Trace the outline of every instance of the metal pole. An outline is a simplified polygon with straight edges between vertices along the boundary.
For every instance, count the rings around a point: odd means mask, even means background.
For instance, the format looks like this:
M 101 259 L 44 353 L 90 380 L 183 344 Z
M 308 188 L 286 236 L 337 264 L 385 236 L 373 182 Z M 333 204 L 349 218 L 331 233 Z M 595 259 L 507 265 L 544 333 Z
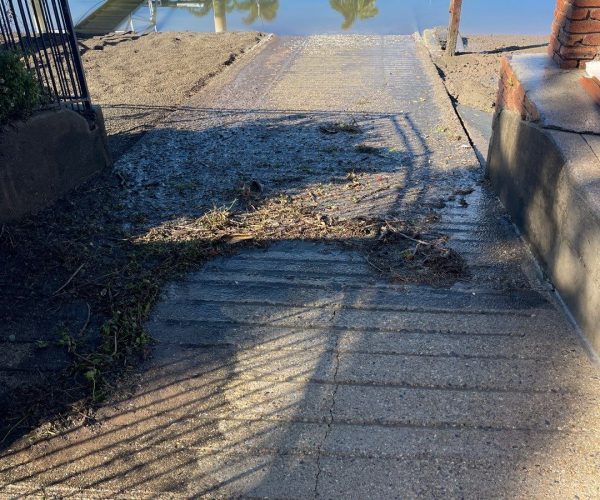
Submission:
M 70 46 L 71 54 L 77 78 L 79 84 L 79 88 L 85 111 L 91 111 L 91 100 L 80 55 L 79 47 L 71 15 L 70 8 L 68 4 L 68 0 L 60 0 L 60 5 L 64 20 L 67 33 L 68 43 Z
M 448 31 L 448 36 L 446 48 L 446 55 L 451 56 L 451 57 L 456 55 L 457 40 L 459 35 L 460 17 L 461 19 L 462 0 L 451 0 L 450 9 L 450 19 Z

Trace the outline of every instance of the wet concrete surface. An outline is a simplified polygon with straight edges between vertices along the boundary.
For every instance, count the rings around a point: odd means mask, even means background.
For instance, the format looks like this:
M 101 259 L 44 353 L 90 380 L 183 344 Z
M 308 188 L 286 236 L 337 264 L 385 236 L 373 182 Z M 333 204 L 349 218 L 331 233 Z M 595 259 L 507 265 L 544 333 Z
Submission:
M 462 122 L 469 135 L 470 140 L 474 150 L 483 168 L 485 168 L 490 140 L 492 136 L 493 112 L 486 112 L 458 103 L 456 103 L 456 110 L 459 115 Z
M 124 390 L 98 412 L 96 426 L 76 429 L 56 437 L 19 442 L 3 453 L 0 468 L 0 493 L 100 497 L 166 498 L 209 497 L 331 498 L 474 497 L 594 497 L 600 495 L 600 374 L 554 300 L 499 204 L 482 182 L 483 174 L 434 70 L 411 37 L 344 37 L 276 38 L 250 63 L 217 80 L 128 153 L 117 166 L 131 190 L 130 206 L 147 216 L 149 229 L 176 217 L 195 217 L 214 204 L 230 202 L 240 178 L 260 180 L 267 196 L 313 189 L 323 212 L 340 217 L 375 215 L 410 218 L 434 211 L 441 217 L 436 226 L 468 263 L 469 276 L 445 288 L 393 282 L 346 246 L 317 241 L 282 241 L 215 260 L 166 288 L 147 326 L 157 341 L 152 357 Z M 329 137 L 319 131 L 320 124 L 353 118 L 366 130 L 359 138 L 344 133 Z M 357 194 L 334 180 L 352 169 L 366 171 Z M 193 196 L 173 196 L 181 179 L 194 183 Z M 355 146 L 366 143 L 379 154 L 362 155 Z

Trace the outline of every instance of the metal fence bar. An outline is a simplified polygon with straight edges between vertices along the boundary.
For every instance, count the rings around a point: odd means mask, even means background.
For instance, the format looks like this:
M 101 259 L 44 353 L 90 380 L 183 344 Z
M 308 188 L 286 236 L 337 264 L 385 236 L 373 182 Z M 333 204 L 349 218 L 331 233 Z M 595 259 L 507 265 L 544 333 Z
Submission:
M 67 0 L 59 0 L 62 7 L 64 28 L 69 35 L 67 38 L 69 46 L 71 57 L 66 60 L 70 68 L 71 62 L 73 66 L 71 73 L 77 80 L 79 94 L 87 97 L 87 100 L 83 104 L 89 110 L 91 107 L 91 102 L 89 96 L 89 91 L 86 80 L 75 31 L 69 6 Z
M 0 0 L 0 50 L 15 50 L 19 52 L 28 68 L 33 71 L 43 89 L 45 106 L 53 106 L 66 105 L 79 112 L 86 113 L 91 111 L 91 101 L 80 56 L 78 44 L 67 0 Z
M 34 17 L 33 9 L 30 9 L 27 0 L 17 0 L 25 32 L 26 37 L 19 36 L 23 53 L 26 57 L 26 61 L 31 58 L 38 74 L 43 73 L 43 79 L 51 84 L 55 96 L 58 96 L 62 87 L 60 80 L 60 75 L 55 71 L 51 71 L 52 65 L 51 59 L 48 53 L 48 49 L 45 45 L 42 37 L 35 34 L 39 29 L 39 23 Z M 36 52 L 30 50 L 35 46 Z

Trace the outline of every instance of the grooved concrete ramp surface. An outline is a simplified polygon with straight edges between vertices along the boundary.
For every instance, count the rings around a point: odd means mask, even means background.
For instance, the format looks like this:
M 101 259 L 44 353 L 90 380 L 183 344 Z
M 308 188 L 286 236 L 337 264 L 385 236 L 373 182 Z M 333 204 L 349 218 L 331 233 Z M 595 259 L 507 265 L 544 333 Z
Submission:
M 294 192 L 309 182 L 316 187 L 357 161 L 375 168 L 365 179 L 360 200 L 343 188 L 320 200 L 323 210 L 339 216 L 386 214 L 408 217 L 436 209 L 441 217 L 436 229 L 450 235 L 451 246 L 469 263 L 470 277 L 446 288 L 392 283 L 352 249 L 319 241 L 283 241 L 214 261 L 167 288 L 148 325 L 158 344 L 131 391 L 100 410 L 97 427 L 78 429 L 56 438 L 17 445 L 2 457 L 0 492 L 6 495 L 36 494 L 81 497 L 251 497 L 255 498 L 558 497 L 594 498 L 600 496 L 600 376 L 542 282 L 536 279 L 531 260 L 495 200 L 483 185 L 476 157 L 465 143 L 434 77 L 409 37 L 317 37 L 275 40 L 251 62 L 202 95 L 147 138 L 117 166 L 143 183 L 153 182 L 153 175 L 166 177 L 185 174 L 201 176 L 207 199 L 234 185 L 231 169 L 260 178 L 267 188 Z M 321 137 L 317 124 L 341 115 L 354 117 L 368 130 L 366 139 L 379 153 L 368 160 L 347 149 L 354 139 Z M 158 195 L 151 210 L 162 215 L 175 208 Z M 193 173 L 193 162 L 180 160 L 184 155 L 201 155 L 204 173 Z M 319 153 L 331 139 L 339 152 L 325 160 Z M 166 168 L 158 174 L 150 167 L 158 162 Z M 316 172 L 304 172 L 308 165 L 319 165 Z
M 108 0 L 90 12 L 86 13 L 84 18 L 78 22 L 75 28 L 76 32 L 88 35 L 103 35 L 115 31 L 139 7 L 144 3 L 140 0 Z

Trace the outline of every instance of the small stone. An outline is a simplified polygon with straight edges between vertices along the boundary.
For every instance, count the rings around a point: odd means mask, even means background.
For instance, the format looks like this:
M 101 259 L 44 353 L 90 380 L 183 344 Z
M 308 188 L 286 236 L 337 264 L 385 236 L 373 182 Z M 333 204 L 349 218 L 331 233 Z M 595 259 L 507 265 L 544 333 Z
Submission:
M 16 340 L 16 336 L 14 334 L 10 334 L 8 338 L 10 342 L 15 342 Z

